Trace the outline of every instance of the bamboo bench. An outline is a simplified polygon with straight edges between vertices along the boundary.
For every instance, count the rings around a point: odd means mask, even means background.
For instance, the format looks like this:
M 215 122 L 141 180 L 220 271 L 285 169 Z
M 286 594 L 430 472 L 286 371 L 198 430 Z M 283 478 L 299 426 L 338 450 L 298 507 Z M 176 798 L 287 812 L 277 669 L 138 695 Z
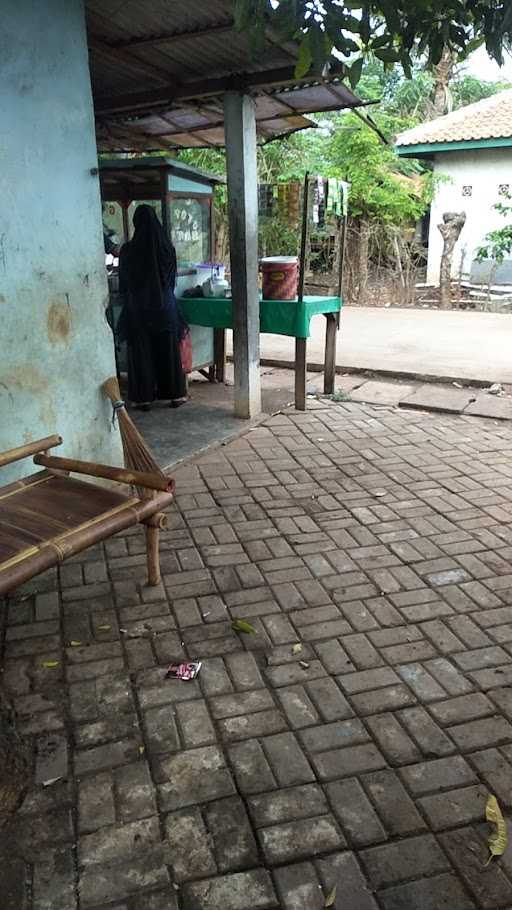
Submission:
M 149 472 L 141 472 L 48 455 L 48 451 L 62 443 L 62 437 L 54 435 L 0 454 L 0 467 L 33 455 L 35 464 L 47 469 L 0 488 L 0 596 L 13 590 L 26 581 L 89 547 L 131 526 L 141 523 L 145 525 L 149 586 L 160 583 L 159 534 L 167 519 L 162 512 L 173 500 L 174 483 L 172 479 Z M 111 480 L 136 488 L 142 495 L 127 495 L 93 483 L 81 481 L 69 476 L 70 472 Z

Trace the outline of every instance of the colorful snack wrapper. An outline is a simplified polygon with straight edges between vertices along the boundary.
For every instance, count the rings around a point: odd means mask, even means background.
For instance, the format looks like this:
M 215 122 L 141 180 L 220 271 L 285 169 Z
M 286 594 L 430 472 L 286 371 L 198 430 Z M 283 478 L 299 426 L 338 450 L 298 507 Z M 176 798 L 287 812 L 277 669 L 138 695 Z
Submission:
M 177 678 L 186 681 L 194 679 L 198 674 L 202 665 L 202 661 L 196 661 L 194 662 L 173 663 L 169 665 L 166 673 L 165 678 Z

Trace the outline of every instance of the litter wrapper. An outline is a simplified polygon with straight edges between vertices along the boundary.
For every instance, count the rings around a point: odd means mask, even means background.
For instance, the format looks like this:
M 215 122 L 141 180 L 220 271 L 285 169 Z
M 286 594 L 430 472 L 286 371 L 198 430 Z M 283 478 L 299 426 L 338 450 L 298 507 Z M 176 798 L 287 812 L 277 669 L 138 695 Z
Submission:
M 186 681 L 194 679 L 198 675 L 203 662 L 197 661 L 193 662 L 173 663 L 169 665 L 166 673 L 165 678 L 174 678 Z

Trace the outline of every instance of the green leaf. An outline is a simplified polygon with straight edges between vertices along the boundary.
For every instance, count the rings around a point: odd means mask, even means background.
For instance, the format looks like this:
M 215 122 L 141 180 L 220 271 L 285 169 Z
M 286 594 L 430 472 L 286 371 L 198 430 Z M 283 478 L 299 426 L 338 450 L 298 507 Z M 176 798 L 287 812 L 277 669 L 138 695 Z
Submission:
M 295 69 L 295 77 L 298 79 L 303 78 L 309 71 L 312 65 L 313 59 L 307 35 L 305 36 L 300 45 L 299 54 Z
M 355 89 L 361 77 L 363 66 L 364 61 L 362 55 L 349 67 L 347 67 L 349 80 L 351 85 L 352 89 Z
M 390 43 L 390 38 L 389 34 L 384 34 L 377 37 L 373 39 L 372 44 L 372 50 L 383 47 L 387 47 Z
M 257 634 L 257 630 L 248 622 L 244 620 L 240 619 L 234 619 L 232 622 L 232 629 L 236 632 L 241 632 L 247 634 Z
M 400 57 L 399 53 L 395 49 L 391 48 L 379 48 L 374 51 L 376 57 L 382 61 L 386 63 L 395 63 L 399 61 Z

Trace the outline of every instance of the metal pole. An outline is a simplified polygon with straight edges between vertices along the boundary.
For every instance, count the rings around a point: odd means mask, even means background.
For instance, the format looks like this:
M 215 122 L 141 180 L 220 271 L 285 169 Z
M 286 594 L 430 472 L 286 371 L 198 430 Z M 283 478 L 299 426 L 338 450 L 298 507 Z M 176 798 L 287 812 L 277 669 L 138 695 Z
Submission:
M 299 302 L 303 302 L 304 293 L 306 258 L 306 252 L 308 236 L 309 208 L 309 172 L 306 173 L 304 181 L 303 202 L 302 232 L 301 237 L 300 263 L 298 297 Z

